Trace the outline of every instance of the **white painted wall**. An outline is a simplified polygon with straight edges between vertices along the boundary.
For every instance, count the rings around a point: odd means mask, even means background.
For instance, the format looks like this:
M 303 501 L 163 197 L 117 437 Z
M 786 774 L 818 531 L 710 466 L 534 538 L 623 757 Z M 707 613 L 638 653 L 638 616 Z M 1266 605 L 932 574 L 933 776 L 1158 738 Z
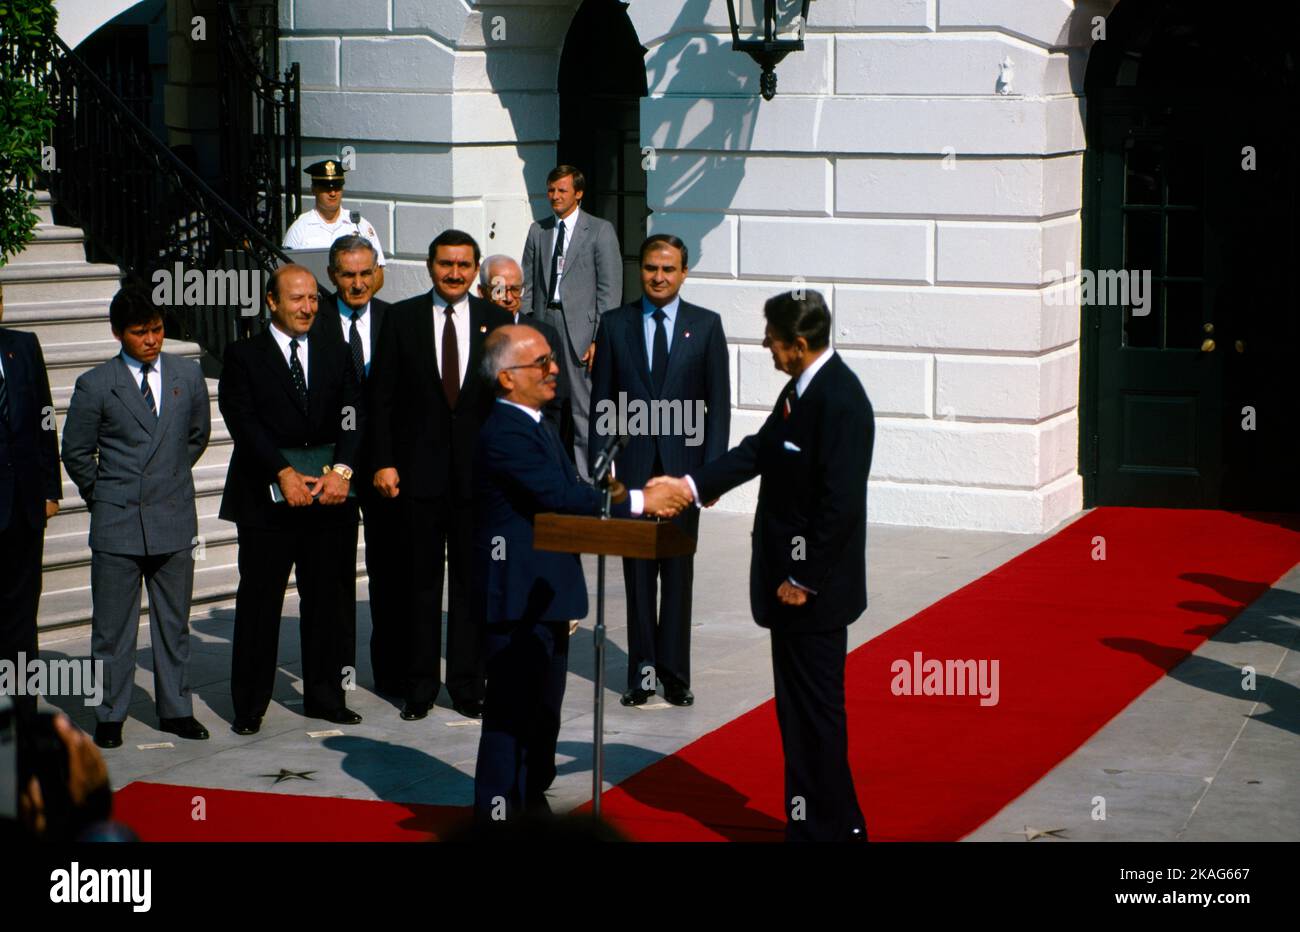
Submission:
M 814 0 L 805 50 L 779 66 L 779 97 L 764 103 L 757 95 L 758 67 L 730 49 L 725 0 L 631 0 L 629 13 L 644 47 L 650 96 L 642 104 L 642 144 L 656 149 L 648 186 L 653 228 L 682 235 L 694 258 L 684 297 L 722 313 L 731 345 L 735 440 L 758 427 L 784 381 L 762 348 L 761 301 L 800 279 L 832 302 L 835 347 L 862 377 L 877 411 L 877 435 L 869 502 L 872 521 L 1028 532 L 1046 531 L 1082 508 L 1078 468 L 1079 309 L 1046 300 L 1051 271 L 1079 265 L 1083 134 L 1081 91 L 1091 17 L 1114 4 L 1104 0 Z M 284 59 L 303 63 L 305 160 L 354 146 L 358 163 L 349 178 L 349 202 L 375 222 L 391 257 L 385 297 L 394 301 L 429 287 L 422 260 L 430 238 L 452 224 L 475 234 L 488 252 L 518 253 L 556 153 L 558 53 L 578 0 L 283 0 Z M 726 496 L 719 509 L 752 510 L 756 484 Z M 998 93 L 999 64 L 1010 57 L 1014 71 L 1008 93 Z
M 75 48 L 100 27 L 136 4 L 140 0 L 55 0 L 54 6 L 58 14 L 57 33 L 70 47 Z

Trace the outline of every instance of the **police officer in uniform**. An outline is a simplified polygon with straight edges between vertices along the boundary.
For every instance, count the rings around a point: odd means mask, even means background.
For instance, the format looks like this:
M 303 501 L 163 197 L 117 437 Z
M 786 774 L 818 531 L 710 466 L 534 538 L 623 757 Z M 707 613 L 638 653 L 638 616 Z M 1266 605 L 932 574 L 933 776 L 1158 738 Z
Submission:
M 353 234 L 367 238 L 375 248 L 377 257 L 374 293 L 383 288 L 385 259 L 376 229 L 357 212 L 343 212 L 341 206 L 346 169 L 340 161 L 328 158 L 309 166 L 303 171 L 311 177 L 315 206 L 298 217 L 285 234 L 282 246 L 287 249 L 327 249 L 341 236 Z

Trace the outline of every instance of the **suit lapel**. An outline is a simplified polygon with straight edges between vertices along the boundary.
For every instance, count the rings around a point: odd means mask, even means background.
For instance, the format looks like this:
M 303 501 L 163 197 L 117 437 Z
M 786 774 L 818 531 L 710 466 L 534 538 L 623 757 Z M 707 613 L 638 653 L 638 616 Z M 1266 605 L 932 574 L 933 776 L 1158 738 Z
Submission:
M 370 321 L 370 339 L 372 364 L 374 355 L 377 350 L 380 333 L 388 306 L 372 298 L 369 311 Z
M 480 367 L 489 323 L 482 299 L 470 295 L 469 300 L 470 327 L 469 340 L 469 361 L 461 387 L 462 393 L 466 390 L 466 386 L 473 380 Z
M 134 381 L 133 374 L 119 354 L 113 361 L 115 366 L 115 381 L 112 391 L 125 405 L 146 432 L 153 436 L 158 428 L 158 417 L 151 413 L 143 399 L 139 384 Z
M 664 382 L 664 394 L 669 394 L 668 389 L 673 383 L 675 375 L 680 371 L 682 364 L 681 360 L 686 356 L 689 342 L 699 338 L 694 335 L 698 317 L 693 306 L 681 301 L 678 306 L 678 312 L 674 323 L 672 340 L 670 346 Z M 644 328 L 642 330 L 644 339 Z
M 435 292 L 432 288 L 424 299 L 415 305 L 414 336 L 418 346 L 424 346 L 428 356 L 428 365 L 423 367 L 426 378 L 426 390 L 433 402 L 447 408 L 446 398 L 441 385 L 441 373 L 438 362 L 438 348 L 436 344 L 436 331 L 433 318 L 436 312 L 434 300 Z
M 0 329 L 0 354 L 3 354 L 3 365 L 11 429 L 15 434 L 22 429 L 27 405 L 25 399 L 26 386 L 29 380 L 26 361 L 15 349 L 17 344 L 4 331 Z
M 296 409 L 305 414 L 296 387 L 294 386 L 288 363 L 269 327 L 262 335 L 262 347 L 269 369 L 274 372 L 277 380 L 288 395 Z M 312 342 L 309 338 L 309 348 Z
M 632 329 L 630 344 L 634 347 L 634 351 L 637 355 L 634 368 L 644 384 L 647 396 L 653 398 L 654 392 L 648 362 L 648 349 L 645 336 L 644 308 L 642 302 L 639 300 L 627 306 L 633 311 L 627 317 L 628 324 Z
M 178 359 L 174 357 L 165 357 L 164 378 L 161 386 L 163 398 L 159 400 L 161 407 L 152 439 L 144 457 L 146 464 L 157 451 L 163 436 L 177 416 L 178 411 L 182 405 L 182 383 L 178 371 Z

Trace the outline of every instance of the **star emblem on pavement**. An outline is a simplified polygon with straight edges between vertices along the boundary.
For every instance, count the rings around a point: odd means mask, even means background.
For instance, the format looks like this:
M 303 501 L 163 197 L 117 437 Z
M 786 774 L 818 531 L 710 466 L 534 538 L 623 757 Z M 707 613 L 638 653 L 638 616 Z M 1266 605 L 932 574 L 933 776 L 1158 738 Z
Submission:
M 263 774 L 258 776 L 265 778 L 270 778 L 274 779 L 276 785 L 287 780 L 298 779 L 312 781 L 311 775 L 317 771 L 309 771 L 297 772 L 288 770 L 281 768 L 278 774 Z
M 1027 841 L 1032 841 L 1041 837 L 1045 837 L 1064 838 L 1060 833 L 1066 832 L 1066 828 L 1041 829 L 1029 826 L 1025 826 L 1024 830 L 1020 832 L 1012 832 L 1008 834 L 1024 835 Z

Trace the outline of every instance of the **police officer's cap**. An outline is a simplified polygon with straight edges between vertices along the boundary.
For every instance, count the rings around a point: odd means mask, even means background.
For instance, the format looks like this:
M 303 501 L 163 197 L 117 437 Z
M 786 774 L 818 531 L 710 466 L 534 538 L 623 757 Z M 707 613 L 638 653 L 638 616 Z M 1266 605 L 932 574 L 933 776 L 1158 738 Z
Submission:
M 335 159 L 326 159 L 312 164 L 304 169 L 305 173 L 309 175 L 314 183 L 343 183 L 346 170 L 342 163 Z

